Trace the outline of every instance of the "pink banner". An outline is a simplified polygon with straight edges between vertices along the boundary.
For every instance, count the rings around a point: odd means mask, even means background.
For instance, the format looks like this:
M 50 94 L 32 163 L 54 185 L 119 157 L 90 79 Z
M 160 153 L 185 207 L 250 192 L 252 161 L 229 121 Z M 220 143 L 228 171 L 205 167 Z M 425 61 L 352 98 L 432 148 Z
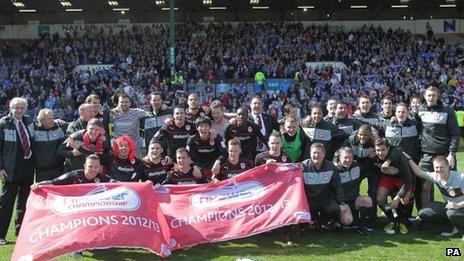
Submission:
M 143 183 L 121 183 L 87 184 L 68 186 L 45 186 L 31 193 L 27 203 L 27 209 L 19 236 L 12 256 L 12 260 L 48 260 L 65 254 L 88 249 L 97 249 L 117 247 L 143 248 L 164 257 L 170 255 L 169 239 L 170 235 L 168 225 L 161 211 L 150 181 Z
M 301 166 L 294 164 L 267 164 L 248 171 L 231 179 L 214 184 L 163 186 L 156 191 L 161 208 L 169 224 L 172 236 L 171 241 L 172 249 L 179 249 L 202 243 L 223 241 L 232 239 L 245 237 L 271 230 L 287 225 L 305 222 L 309 222 L 311 218 L 303 184 Z

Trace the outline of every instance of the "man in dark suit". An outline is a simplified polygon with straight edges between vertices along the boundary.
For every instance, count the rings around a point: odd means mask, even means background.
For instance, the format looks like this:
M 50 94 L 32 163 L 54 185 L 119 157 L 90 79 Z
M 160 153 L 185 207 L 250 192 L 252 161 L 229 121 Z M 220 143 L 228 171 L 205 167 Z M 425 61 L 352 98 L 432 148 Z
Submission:
M 249 120 L 257 125 L 265 138 L 268 139 L 271 134 L 274 130 L 279 131 L 279 125 L 276 119 L 275 119 L 270 115 L 263 112 L 263 100 L 258 96 L 254 96 L 251 101 L 250 105 L 251 109 L 251 113 L 249 119 Z M 266 146 L 267 145 L 258 140 L 256 149 L 258 153 L 270 149 Z
M 11 218 L 16 197 L 18 197 L 16 208 L 17 215 L 15 221 L 16 231 L 16 235 L 18 235 L 25 210 L 26 204 L 30 189 L 30 187 L 33 183 L 34 162 L 32 148 L 34 130 L 32 118 L 24 115 L 27 109 L 27 102 L 24 98 L 16 97 L 11 100 L 10 105 L 10 113 L 6 116 L 0 119 L 0 180 L 2 180 L 2 190 L 0 196 L 0 245 L 7 244 L 6 237 Z

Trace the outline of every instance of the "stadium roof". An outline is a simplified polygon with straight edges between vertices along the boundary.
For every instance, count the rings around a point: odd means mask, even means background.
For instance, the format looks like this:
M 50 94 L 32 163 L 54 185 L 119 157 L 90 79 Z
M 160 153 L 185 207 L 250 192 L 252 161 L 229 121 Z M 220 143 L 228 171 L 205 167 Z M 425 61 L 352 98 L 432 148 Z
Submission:
M 222 10 L 234 10 L 238 11 L 242 10 L 279 9 L 290 10 L 295 9 L 320 10 L 325 12 L 340 9 L 380 9 L 401 8 L 419 10 L 429 10 L 441 8 L 463 8 L 464 4 L 462 0 L 382 0 L 378 1 L 356 0 L 175 0 L 175 7 L 183 11 Z M 93 12 L 132 11 L 164 11 L 168 8 L 168 0 L 103 0 L 2 0 L 0 3 L 0 12 L 7 13 L 27 12 L 26 10 L 45 13 L 56 12 L 65 12 L 67 8 L 77 12 L 84 12 L 88 11 Z

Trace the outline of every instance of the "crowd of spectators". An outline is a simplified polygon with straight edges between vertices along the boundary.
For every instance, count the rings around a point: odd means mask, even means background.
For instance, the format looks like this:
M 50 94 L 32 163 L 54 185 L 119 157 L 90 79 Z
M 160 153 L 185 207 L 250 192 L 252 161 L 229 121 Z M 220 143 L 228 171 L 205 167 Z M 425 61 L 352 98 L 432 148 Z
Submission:
M 75 119 L 77 106 L 84 102 L 85 97 L 92 93 L 98 94 L 107 107 L 113 107 L 112 98 L 116 92 L 125 92 L 129 94 L 138 108 L 149 108 L 148 94 L 156 90 L 162 92 L 169 103 L 182 102 L 189 91 L 200 91 L 205 105 L 218 97 L 230 111 L 248 103 L 251 95 L 246 84 L 252 84 L 254 74 L 260 70 L 268 78 L 294 78 L 294 85 L 285 93 L 265 93 L 263 100 L 268 110 L 277 116 L 282 114 L 283 105 L 290 101 L 298 105 L 301 115 L 305 115 L 311 106 L 332 97 L 350 104 L 353 112 L 357 97 L 364 93 L 369 95 L 374 102 L 374 110 L 380 111 L 380 98 L 390 94 L 394 102 L 407 101 L 413 94 L 421 92 L 426 85 L 432 84 L 439 87 L 444 95 L 443 100 L 456 109 L 464 109 L 464 47 L 458 44 L 452 45 L 441 39 L 417 36 L 403 30 L 365 26 L 356 31 L 342 32 L 331 32 L 327 26 L 305 26 L 301 23 L 242 23 L 235 25 L 225 23 L 203 24 L 190 22 L 176 25 L 176 70 L 170 68 L 167 55 L 169 30 L 166 25 L 136 27 L 118 32 L 109 31 L 89 32 L 80 35 L 73 31 L 64 36 L 44 34 L 40 39 L 27 41 L 18 46 L 5 44 L 0 47 L 0 112 L 8 112 L 8 102 L 12 97 L 23 96 L 29 101 L 30 115 L 35 116 L 39 108 L 53 108 L 58 118 L 69 120 Z M 113 64 L 112 68 L 99 71 L 74 71 L 75 66 L 87 64 Z M 344 69 L 329 67 L 307 67 L 305 62 L 317 62 L 336 61 L 342 62 L 348 67 Z M 215 85 L 223 81 L 233 83 L 225 94 L 215 92 Z M 184 84 L 170 84 L 175 71 L 183 76 Z

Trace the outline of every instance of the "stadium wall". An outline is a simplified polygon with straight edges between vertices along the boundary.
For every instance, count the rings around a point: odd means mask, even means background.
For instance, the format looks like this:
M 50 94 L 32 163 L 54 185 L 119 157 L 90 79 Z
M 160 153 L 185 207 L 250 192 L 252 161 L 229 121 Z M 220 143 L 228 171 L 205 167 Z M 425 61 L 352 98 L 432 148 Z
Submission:
M 391 29 L 401 28 L 409 31 L 415 34 L 425 34 L 428 29 L 432 29 L 434 33 L 445 34 L 453 34 L 464 33 L 464 19 L 451 19 L 447 20 L 439 19 L 432 19 L 428 20 L 372 20 L 350 21 L 301 21 L 306 26 L 313 25 L 323 25 L 327 24 L 333 31 L 348 31 L 358 29 L 365 25 L 381 26 L 384 28 L 393 28 Z M 48 33 L 52 34 L 57 33 L 62 36 L 67 32 L 73 33 L 74 32 L 82 33 L 89 32 L 97 32 L 102 28 L 106 33 L 111 29 L 116 32 L 129 29 L 133 26 L 156 26 L 166 23 L 119 23 L 97 24 L 86 24 L 38 24 L 16 25 L 0 25 L 0 39 L 35 39 L 44 33 Z M 240 22 L 230 22 L 237 25 Z

